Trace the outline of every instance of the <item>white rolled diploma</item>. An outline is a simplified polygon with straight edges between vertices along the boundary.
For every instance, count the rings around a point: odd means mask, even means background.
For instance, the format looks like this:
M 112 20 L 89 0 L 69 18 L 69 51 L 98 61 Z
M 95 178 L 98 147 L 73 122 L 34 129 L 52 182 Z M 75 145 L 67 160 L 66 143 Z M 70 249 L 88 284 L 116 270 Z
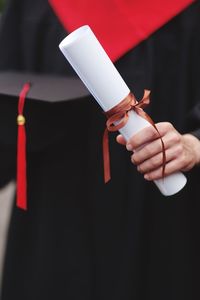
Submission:
M 104 111 L 108 111 L 124 99 L 130 92 L 130 90 L 124 81 L 114 65 L 99 42 L 89 26 L 85 25 L 77 29 L 71 33 L 60 43 L 59 48 L 85 85 Z M 175 194 L 183 188 L 187 180 L 183 173 L 179 172 L 176 172 L 162 179 L 156 180 L 154 182 L 163 195 L 167 196 Z M 129 111 L 129 119 L 125 126 L 119 130 L 126 140 L 130 139 L 137 132 L 147 126 L 152 125 L 146 120 L 133 111 Z

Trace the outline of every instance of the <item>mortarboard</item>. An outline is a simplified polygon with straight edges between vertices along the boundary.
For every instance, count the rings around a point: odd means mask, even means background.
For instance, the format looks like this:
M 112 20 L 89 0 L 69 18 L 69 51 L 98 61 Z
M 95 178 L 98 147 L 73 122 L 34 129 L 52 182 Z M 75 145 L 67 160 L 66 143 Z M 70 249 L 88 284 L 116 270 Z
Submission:
M 83 25 L 89 25 L 108 54 L 110 58 L 114 61 L 119 58 L 149 36 L 166 23 L 195 1 L 196 0 L 168 0 L 166 1 L 160 0 L 103 0 L 99 1 L 87 0 L 48 0 L 66 30 L 70 32 Z
M 0 72 L 0 95 L 18 97 L 20 93 L 22 87 L 25 82 L 31 82 L 31 88 L 28 94 L 28 99 L 38 101 L 42 101 L 46 102 L 53 103 L 64 101 L 70 101 L 80 99 L 85 97 L 89 95 L 89 91 L 87 90 L 85 86 L 82 82 L 78 77 L 67 77 L 59 75 L 38 74 L 34 73 L 23 72 L 9 71 Z
M 14 135 L 17 133 L 18 136 L 17 141 L 17 206 L 23 209 L 27 210 L 26 187 L 26 139 L 25 124 L 29 122 L 29 129 L 32 126 L 30 120 L 26 120 L 26 113 L 24 115 L 24 109 L 25 99 L 27 99 L 26 111 L 33 111 L 35 106 L 39 106 L 37 112 L 40 111 L 41 104 L 46 105 L 42 109 L 47 111 L 44 118 L 48 115 L 49 109 L 49 104 L 51 107 L 56 104 L 56 106 L 65 102 L 81 101 L 86 100 L 89 95 L 89 92 L 78 77 L 69 77 L 53 75 L 31 73 L 11 71 L 0 72 L 0 95 L 1 107 L 5 107 L 0 111 L 0 141 L 5 138 L 5 134 L 1 133 L 7 131 L 6 140 L 8 144 L 13 143 L 13 131 L 9 129 L 9 122 L 12 122 L 17 130 Z M 37 113 L 33 112 L 36 119 L 37 119 Z M 30 118 L 31 120 L 31 112 L 27 114 Z M 10 114 L 12 119 L 10 121 Z

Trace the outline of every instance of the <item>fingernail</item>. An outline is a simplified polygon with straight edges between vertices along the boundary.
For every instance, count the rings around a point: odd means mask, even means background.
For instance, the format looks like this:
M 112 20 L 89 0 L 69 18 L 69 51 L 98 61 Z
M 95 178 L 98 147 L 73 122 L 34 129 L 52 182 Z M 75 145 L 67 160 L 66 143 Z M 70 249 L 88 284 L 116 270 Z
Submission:
M 131 144 L 127 144 L 126 147 L 126 148 L 128 151 L 132 151 L 133 149 Z
M 148 180 L 150 179 L 147 173 L 146 175 L 145 173 L 144 177 L 147 181 Z

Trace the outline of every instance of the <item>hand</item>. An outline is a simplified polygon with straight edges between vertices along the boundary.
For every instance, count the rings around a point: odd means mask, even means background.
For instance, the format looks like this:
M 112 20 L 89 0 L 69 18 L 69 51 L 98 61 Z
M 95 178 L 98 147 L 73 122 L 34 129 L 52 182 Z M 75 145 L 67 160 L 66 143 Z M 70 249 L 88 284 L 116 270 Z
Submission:
M 162 161 L 163 163 L 162 148 L 161 141 L 157 132 L 153 126 L 149 126 L 141 130 L 130 139 L 126 142 L 122 135 L 117 135 L 117 142 L 123 145 L 126 145 L 127 150 L 132 151 L 131 161 L 137 166 L 137 170 L 141 173 L 144 174 L 144 178 L 148 180 L 154 180 L 162 178 Z M 200 141 L 194 136 L 190 134 L 186 134 L 182 135 L 175 129 L 171 123 L 166 122 L 162 122 L 156 124 L 165 146 L 166 159 L 165 176 L 175 172 L 180 171 L 188 171 L 196 165 L 200 164 Z

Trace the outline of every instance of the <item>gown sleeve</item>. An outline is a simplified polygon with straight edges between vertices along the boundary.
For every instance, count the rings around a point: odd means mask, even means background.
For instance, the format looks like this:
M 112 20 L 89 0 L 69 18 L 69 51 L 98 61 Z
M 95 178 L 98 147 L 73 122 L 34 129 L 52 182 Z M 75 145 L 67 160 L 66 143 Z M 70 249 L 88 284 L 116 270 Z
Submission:
M 189 115 L 189 123 L 192 124 L 193 124 L 193 128 L 196 128 L 190 132 L 192 134 L 199 139 L 200 139 L 200 101 L 191 111 Z

